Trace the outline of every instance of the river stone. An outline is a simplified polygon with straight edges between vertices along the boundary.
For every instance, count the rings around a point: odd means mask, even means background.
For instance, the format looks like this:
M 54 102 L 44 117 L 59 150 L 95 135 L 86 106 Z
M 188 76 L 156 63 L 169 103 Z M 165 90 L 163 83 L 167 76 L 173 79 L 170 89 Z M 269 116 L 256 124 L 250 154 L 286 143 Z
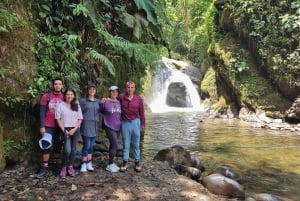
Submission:
M 294 101 L 292 105 L 286 112 L 285 116 L 285 120 L 290 123 L 300 123 L 300 96 L 298 96 Z
M 241 179 L 241 174 L 237 172 L 234 168 L 235 167 L 232 167 L 228 165 L 222 165 L 218 167 L 212 172 L 214 173 L 218 173 L 228 178 L 232 179 L 236 181 L 240 181 Z
M 245 201 L 292 201 L 292 200 L 278 196 L 270 194 L 262 193 L 258 194 L 257 194 L 250 196 L 252 197 L 248 197 Z
M 201 171 L 197 168 L 188 166 L 180 165 L 179 165 L 174 168 L 179 174 L 180 174 L 195 180 L 199 180 L 201 175 Z
M 154 158 L 154 160 L 161 161 L 167 161 L 172 168 L 176 167 L 178 165 L 192 166 L 193 165 L 193 161 L 189 152 L 186 151 L 183 147 L 179 145 L 176 145 L 169 148 L 163 149 L 158 152 Z
M 245 193 L 242 186 L 239 183 L 232 179 L 226 177 L 218 173 L 213 173 L 203 178 L 202 183 L 210 192 L 216 195 L 220 195 L 225 196 L 229 198 L 232 198 L 245 199 Z

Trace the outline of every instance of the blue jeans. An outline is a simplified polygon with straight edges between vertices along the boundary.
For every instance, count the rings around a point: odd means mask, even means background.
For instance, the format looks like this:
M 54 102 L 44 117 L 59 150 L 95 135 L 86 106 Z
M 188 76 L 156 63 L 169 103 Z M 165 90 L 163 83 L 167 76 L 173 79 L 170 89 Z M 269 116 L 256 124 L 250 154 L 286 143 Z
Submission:
M 93 147 L 96 137 L 91 137 L 83 136 L 82 134 L 83 144 L 82 153 L 82 157 L 86 157 L 88 154 L 92 154 L 93 152 Z
M 122 121 L 122 131 L 123 149 L 123 161 L 126 161 L 126 163 L 129 159 L 130 146 L 131 144 L 133 145 L 134 153 L 134 158 L 135 162 L 139 162 L 140 160 L 140 141 L 141 125 L 140 118 L 129 121 L 123 120 Z

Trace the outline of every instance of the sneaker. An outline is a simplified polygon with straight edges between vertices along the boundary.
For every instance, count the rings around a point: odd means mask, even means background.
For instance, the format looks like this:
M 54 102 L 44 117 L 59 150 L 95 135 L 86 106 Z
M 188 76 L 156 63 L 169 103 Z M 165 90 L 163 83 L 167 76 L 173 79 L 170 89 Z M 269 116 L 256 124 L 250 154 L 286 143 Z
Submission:
M 121 172 L 125 172 L 126 171 L 128 167 L 127 164 L 123 164 L 120 169 Z
M 116 169 L 119 171 L 121 169 L 114 163 L 110 164 Z
M 72 165 L 68 167 L 68 172 L 69 176 L 74 177 L 75 175 L 75 171 Z
M 65 178 L 67 173 L 66 167 L 63 167 L 60 172 L 60 176 L 61 178 Z
M 118 172 L 119 170 L 117 167 L 112 164 L 108 165 L 107 164 L 106 170 L 111 172 L 114 173 Z
M 92 162 L 91 161 L 87 163 L 87 170 L 90 171 L 94 171 L 94 169 L 92 165 Z
M 40 172 L 36 175 L 36 178 L 41 179 L 46 178 L 48 176 L 49 172 L 47 167 L 43 167 Z
M 83 162 L 81 166 L 80 172 L 87 172 L 87 163 Z

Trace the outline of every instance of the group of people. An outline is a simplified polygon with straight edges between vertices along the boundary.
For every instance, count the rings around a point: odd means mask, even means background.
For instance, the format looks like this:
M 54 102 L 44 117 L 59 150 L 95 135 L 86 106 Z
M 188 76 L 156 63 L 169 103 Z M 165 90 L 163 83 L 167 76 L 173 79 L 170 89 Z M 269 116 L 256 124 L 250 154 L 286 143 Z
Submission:
M 81 154 L 82 158 L 82 163 L 80 168 L 80 172 L 94 171 L 92 160 L 93 148 L 100 126 L 99 112 L 103 114 L 102 126 L 110 143 L 109 150 L 109 161 L 106 170 L 112 172 L 126 171 L 128 166 L 130 147 L 132 144 L 134 152 L 135 171 L 140 172 L 141 168 L 140 162 L 141 158 L 140 153 L 140 139 L 141 135 L 145 130 L 145 117 L 143 101 L 141 97 L 135 93 L 136 87 L 135 83 L 131 81 L 126 82 L 126 92 L 120 94 L 118 86 L 112 86 L 108 88 L 109 93 L 108 97 L 100 99 L 96 98 L 96 85 L 91 82 L 88 83 L 86 96 L 78 100 L 76 96 L 76 92 L 72 89 L 67 89 L 63 92 L 63 81 L 60 77 L 52 80 L 52 88 L 51 92 L 42 95 L 40 102 L 40 128 L 41 140 L 45 138 L 50 139 L 50 146 L 43 147 L 41 142 L 40 146 L 42 153 L 42 167 L 40 171 L 37 175 L 37 178 L 43 178 L 48 176 L 50 155 L 54 161 L 62 156 L 60 173 L 60 177 L 64 178 L 68 175 L 75 176 L 74 164 L 77 150 L 76 145 L 81 135 L 83 142 L 83 146 Z M 119 135 L 122 135 L 123 145 L 123 162 L 120 167 L 114 162 L 117 152 Z M 63 153 L 60 152 L 63 145 Z

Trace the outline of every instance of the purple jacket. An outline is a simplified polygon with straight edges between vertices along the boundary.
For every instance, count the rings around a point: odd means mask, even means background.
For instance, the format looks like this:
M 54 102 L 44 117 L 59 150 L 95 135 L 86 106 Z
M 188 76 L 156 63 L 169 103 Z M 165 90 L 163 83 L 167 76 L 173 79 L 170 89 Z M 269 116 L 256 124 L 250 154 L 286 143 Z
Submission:
M 121 117 L 122 115 L 122 120 L 133 120 L 138 118 L 141 120 L 141 124 L 142 128 L 145 128 L 145 114 L 143 102 L 142 98 L 138 95 L 134 95 L 132 99 L 130 101 L 128 98 L 126 94 L 127 93 L 121 93 L 118 98 L 121 103 L 121 111 L 122 109 Z

